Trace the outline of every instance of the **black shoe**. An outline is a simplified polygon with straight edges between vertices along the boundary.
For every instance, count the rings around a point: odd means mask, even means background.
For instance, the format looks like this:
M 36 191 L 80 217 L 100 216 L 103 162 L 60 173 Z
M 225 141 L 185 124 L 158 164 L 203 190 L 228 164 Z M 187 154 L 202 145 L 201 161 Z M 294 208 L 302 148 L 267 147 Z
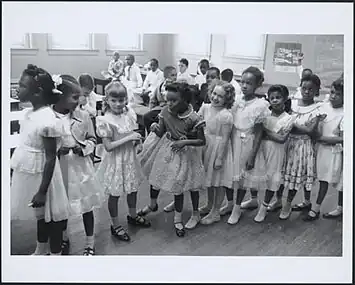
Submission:
M 70 241 L 68 240 L 64 241 L 66 240 L 63 240 L 61 246 L 61 255 L 69 255 L 70 247 Z
M 179 237 L 184 237 L 186 232 L 184 228 L 184 227 L 183 225 L 182 229 L 176 227 L 177 224 L 183 224 L 180 222 L 178 222 L 174 224 L 176 235 Z
M 312 207 L 312 204 L 311 203 L 307 204 L 303 202 L 302 203 L 294 205 L 292 208 L 292 211 L 298 212 L 305 211 L 310 211 Z
M 153 208 L 152 209 L 150 205 L 148 205 L 142 209 L 138 211 L 140 212 L 137 213 L 137 215 L 141 216 L 145 216 L 150 213 L 153 212 L 157 212 L 158 210 L 158 204 L 155 204 L 157 205 Z
M 95 249 L 93 248 L 88 247 L 84 249 L 84 251 L 83 255 L 86 256 L 91 256 L 95 255 Z
M 111 232 L 112 236 L 113 236 L 118 239 L 122 241 L 126 241 L 126 242 L 130 241 L 130 237 L 126 231 L 122 226 L 119 226 L 115 228 L 111 225 Z
M 315 212 L 314 210 L 310 210 L 309 212 L 313 212 L 315 215 L 316 216 L 311 216 L 308 212 L 307 217 L 306 215 L 303 219 L 303 221 L 314 221 L 318 219 L 319 219 L 320 213 L 321 212 Z
M 139 215 L 136 216 L 136 218 L 132 218 L 132 217 L 128 215 L 127 218 L 127 219 L 128 224 L 135 225 L 133 226 L 138 226 L 146 228 L 150 227 L 151 225 L 150 221 Z

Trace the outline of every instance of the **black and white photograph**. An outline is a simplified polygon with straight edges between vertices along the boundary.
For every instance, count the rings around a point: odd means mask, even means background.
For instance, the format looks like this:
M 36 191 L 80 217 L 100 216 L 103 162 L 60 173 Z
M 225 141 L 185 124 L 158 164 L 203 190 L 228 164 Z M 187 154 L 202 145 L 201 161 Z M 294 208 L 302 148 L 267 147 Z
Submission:
M 352 160 L 353 28 L 349 3 L 308 4 L 304 3 L 210 3 L 96 2 L 68 3 L 9 2 L 1 4 L 6 11 L 3 18 L 2 73 L 2 138 L 2 259 L 7 261 L 4 281 L 66 281 L 163 282 L 209 281 L 230 282 L 351 282 L 352 258 Z M 312 26 L 306 15 L 313 16 L 318 25 Z M 279 26 L 272 13 L 276 13 L 285 27 Z M 343 25 L 336 26 L 336 19 L 345 21 Z M 264 267 L 267 272 L 260 274 L 258 267 Z M 288 6 L 295 6 L 291 16 Z

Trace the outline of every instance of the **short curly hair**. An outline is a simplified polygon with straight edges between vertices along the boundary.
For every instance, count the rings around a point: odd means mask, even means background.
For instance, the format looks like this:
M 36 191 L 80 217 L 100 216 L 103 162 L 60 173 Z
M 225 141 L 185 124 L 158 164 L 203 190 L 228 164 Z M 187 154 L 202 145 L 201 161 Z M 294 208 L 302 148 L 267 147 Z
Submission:
M 210 97 L 215 87 L 220 86 L 222 87 L 225 93 L 224 100 L 225 98 L 224 106 L 226 109 L 230 109 L 233 105 L 235 100 L 235 89 L 233 85 L 227 82 L 220 80 L 214 80 L 210 87 L 209 91 Z

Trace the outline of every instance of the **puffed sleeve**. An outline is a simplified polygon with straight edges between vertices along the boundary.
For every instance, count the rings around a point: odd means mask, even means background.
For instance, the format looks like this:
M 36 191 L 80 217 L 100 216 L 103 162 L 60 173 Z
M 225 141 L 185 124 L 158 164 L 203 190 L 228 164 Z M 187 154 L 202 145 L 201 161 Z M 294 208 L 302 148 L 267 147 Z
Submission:
M 266 100 L 262 99 L 260 99 L 258 106 L 253 111 L 255 115 L 254 125 L 255 124 L 263 123 L 268 116 L 270 115 L 269 104 Z
M 128 121 L 128 126 L 127 126 L 130 131 L 132 131 L 138 129 L 137 119 L 137 115 L 133 109 L 129 106 L 127 106 L 128 112 L 127 111 Z
M 39 127 L 39 132 L 40 136 L 45 137 L 52 137 L 54 138 L 61 137 L 64 131 L 62 121 L 58 118 L 56 118 L 54 112 L 50 109 L 44 111 L 43 114 L 41 118 L 41 124 Z
M 233 123 L 233 117 L 232 113 L 228 110 L 224 110 L 224 112 L 223 110 L 220 117 L 220 121 L 222 125 L 231 125 L 232 127 Z
M 106 122 L 103 118 L 103 116 L 98 116 L 96 119 L 96 131 L 98 136 L 102 138 L 112 138 L 113 134 L 113 132 L 108 122 Z
M 192 131 L 196 131 L 201 128 L 204 128 L 206 125 L 205 121 L 195 112 L 194 112 L 190 115 L 189 119 L 190 129 L 191 127 Z

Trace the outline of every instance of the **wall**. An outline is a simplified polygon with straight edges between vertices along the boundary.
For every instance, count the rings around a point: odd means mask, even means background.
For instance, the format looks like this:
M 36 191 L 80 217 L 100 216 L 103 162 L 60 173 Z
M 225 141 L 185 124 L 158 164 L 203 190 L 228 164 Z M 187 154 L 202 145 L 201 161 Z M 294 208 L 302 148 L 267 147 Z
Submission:
M 53 74 L 60 74 L 69 73 L 76 77 L 82 73 L 87 72 L 91 74 L 95 77 L 101 78 L 101 71 L 106 70 L 112 54 L 112 50 L 107 50 L 106 42 L 107 38 L 107 34 L 94 34 L 94 46 L 95 50 L 91 51 L 78 51 L 48 50 L 47 34 L 32 34 L 32 41 L 34 49 L 11 49 L 11 78 L 16 80 L 28 63 L 32 63 L 46 69 Z M 172 63 L 172 58 L 163 47 L 163 42 L 169 42 L 169 35 L 153 34 L 144 34 L 143 39 L 143 51 L 121 51 L 121 58 L 130 53 L 134 54 L 138 63 L 145 64 L 151 57 L 157 57 L 160 61 L 161 66 Z

